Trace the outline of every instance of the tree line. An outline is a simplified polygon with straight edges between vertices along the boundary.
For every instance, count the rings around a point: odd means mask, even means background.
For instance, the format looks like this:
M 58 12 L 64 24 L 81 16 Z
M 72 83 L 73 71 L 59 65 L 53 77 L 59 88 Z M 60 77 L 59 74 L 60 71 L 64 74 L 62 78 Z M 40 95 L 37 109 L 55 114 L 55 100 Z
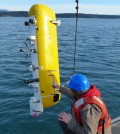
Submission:
M 120 15 L 106 15 L 92 14 L 87 14 L 79 13 L 78 16 L 80 18 L 97 18 L 112 19 L 119 19 L 120 17 Z M 28 17 L 28 12 L 26 11 L 8 11 L 6 12 L 0 12 L 0 17 L 10 17 L 8 16 L 15 17 Z M 55 15 L 59 18 L 75 18 L 76 16 L 76 14 L 74 13 L 60 13 Z

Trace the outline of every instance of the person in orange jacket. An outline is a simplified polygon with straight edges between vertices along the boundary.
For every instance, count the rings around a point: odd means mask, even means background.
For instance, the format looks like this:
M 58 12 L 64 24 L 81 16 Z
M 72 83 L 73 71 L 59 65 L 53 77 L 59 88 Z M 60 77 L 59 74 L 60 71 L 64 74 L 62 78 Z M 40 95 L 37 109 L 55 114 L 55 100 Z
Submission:
M 87 77 L 82 74 L 76 74 L 72 76 L 70 80 L 67 84 L 67 87 L 61 86 L 55 83 L 52 84 L 53 88 L 57 89 L 63 94 L 75 100 L 73 104 L 72 105 L 72 115 L 69 113 L 63 112 L 58 115 L 58 117 L 60 124 L 61 129 L 63 133 L 64 134 L 112 134 L 111 129 L 111 119 L 105 104 L 102 99 L 100 91 L 97 89 L 95 85 L 90 85 L 90 84 Z

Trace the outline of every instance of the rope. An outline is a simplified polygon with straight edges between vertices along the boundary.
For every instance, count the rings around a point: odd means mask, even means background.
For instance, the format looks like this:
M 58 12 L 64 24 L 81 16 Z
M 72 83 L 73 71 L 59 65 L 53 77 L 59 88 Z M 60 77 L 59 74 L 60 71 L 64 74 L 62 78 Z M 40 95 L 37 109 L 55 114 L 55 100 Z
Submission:
M 75 37 L 75 42 L 74 55 L 74 61 L 73 72 L 73 76 L 75 74 L 75 70 L 76 62 L 76 50 L 77 42 L 77 38 L 78 24 L 78 13 L 79 5 L 78 7 L 79 1 L 80 0 L 77 0 L 75 1 L 77 5 L 76 8 L 76 24 Z

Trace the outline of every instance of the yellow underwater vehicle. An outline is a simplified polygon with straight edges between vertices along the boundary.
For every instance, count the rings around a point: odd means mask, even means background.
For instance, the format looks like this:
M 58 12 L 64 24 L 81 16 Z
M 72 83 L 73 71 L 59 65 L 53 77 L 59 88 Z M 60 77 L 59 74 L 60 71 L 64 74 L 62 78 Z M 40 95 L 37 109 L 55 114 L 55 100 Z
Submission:
M 57 25 L 61 25 L 59 19 L 57 22 L 55 12 L 50 8 L 44 5 L 40 4 L 36 4 L 31 7 L 29 11 L 29 16 L 30 18 L 28 22 L 25 22 L 25 25 L 28 25 L 30 29 L 30 36 L 26 39 L 29 41 L 31 49 L 30 48 L 31 54 L 31 59 L 32 63 L 29 67 L 29 70 L 32 71 L 33 79 L 31 80 L 26 81 L 27 84 L 28 82 L 30 87 L 31 85 L 34 89 L 34 97 L 31 97 L 30 102 L 30 109 L 31 115 L 36 116 L 43 112 L 43 109 L 46 108 L 50 107 L 54 105 L 59 102 L 61 98 L 61 94 L 55 89 L 51 86 L 54 82 L 60 84 L 59 62 L 58 54 L 58 50 L 57 31 Z

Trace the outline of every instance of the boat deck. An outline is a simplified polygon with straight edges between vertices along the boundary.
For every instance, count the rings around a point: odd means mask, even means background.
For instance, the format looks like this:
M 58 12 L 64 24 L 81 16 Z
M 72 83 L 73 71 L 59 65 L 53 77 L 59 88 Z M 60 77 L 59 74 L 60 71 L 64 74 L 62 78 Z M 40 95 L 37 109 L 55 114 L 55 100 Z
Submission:
M 112 134 L 120 134 L 120 117 L 113 119 L 112 122 Z

